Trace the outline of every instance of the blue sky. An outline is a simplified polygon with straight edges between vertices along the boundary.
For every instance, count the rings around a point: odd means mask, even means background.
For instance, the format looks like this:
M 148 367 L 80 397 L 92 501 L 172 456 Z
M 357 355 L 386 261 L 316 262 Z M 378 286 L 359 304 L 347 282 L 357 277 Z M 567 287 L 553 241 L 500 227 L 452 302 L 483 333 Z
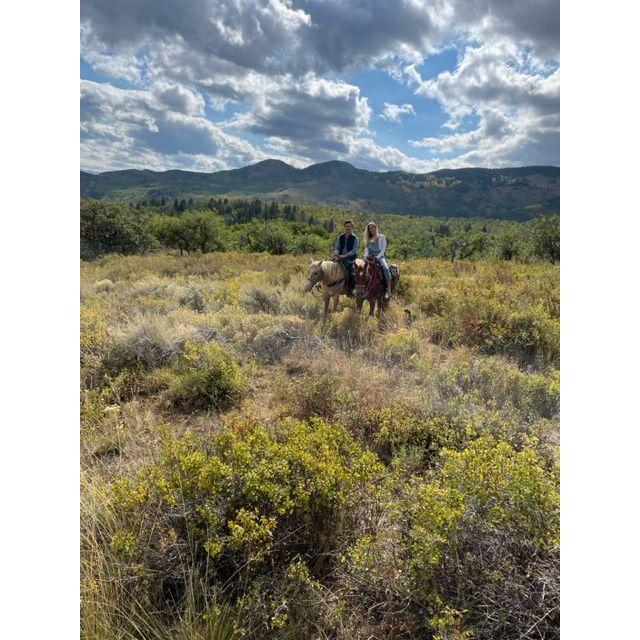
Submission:
M 187 3 L 176 0 L 83 0 L 81 7 L 81 165 L 84 170 L 99 171 L 128 168 L 215 170 L 237 167 L 273 157 L 300 167 L 337 158 L 367 169 L 424 172 L 447 167 L 559 164 L 559 0 L 430 0 L 197 0 Z

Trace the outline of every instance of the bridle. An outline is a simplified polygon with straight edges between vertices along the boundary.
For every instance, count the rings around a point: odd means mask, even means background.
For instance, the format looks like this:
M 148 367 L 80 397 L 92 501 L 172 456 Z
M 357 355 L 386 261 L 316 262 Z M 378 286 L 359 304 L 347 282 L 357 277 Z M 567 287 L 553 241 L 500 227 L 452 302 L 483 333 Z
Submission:
M 376 291 L 376 287 L 380 287 L 381 280 L 377 264 L 375 260 L 370 258 L 366 258 L 364 267 L 363 267 L 365 278 L 365 290 L 361 297 L 367 299 L 380 295 L 381 291 Z
M 318 277 L 316 279 L 312 279 L 312 277 L 305 278 L 305 282 L 309 282 L 311 286 L 309 290 L 314 297 L 323 297 L 315 294 L 316 285 L 319 285 L 324 275 L 323 269 L 320 269 Z M 340 284 L 344 282 L 345 278 L 346 277 L 342 276 L 330 284 L 326 285 L 327 289 L 331 290 L 338 286 Z M 332 291 L 328 294 L 330 298 L 335 293 Z

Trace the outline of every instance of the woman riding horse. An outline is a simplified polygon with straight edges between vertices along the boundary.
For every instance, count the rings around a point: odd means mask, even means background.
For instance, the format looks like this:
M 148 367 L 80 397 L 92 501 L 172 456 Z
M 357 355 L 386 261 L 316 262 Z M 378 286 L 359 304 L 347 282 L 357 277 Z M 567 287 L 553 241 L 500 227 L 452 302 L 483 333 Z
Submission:
M 365 248 L 364 254 L 364 258 L 373 257 L 381 267 L 383 271 L 386 284 L 386 289 L 384 295 L 384 301 L 389 300 L 391 291 L 391 284 L 392 278 L 390 270 L 385 257 L 385 253 L 387 246 L 386 236 L 383 234 L 379 234 L 377 226 L 374 222 L 370 222 L 367 226 L 364 235 L 363 243 Z

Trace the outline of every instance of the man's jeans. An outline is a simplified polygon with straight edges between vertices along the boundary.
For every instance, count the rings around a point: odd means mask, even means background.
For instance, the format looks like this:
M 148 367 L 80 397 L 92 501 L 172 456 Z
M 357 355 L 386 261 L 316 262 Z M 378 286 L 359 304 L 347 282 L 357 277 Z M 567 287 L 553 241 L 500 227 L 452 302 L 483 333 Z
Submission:
M 354 289 L 355 285 L 355 259 L 343 259 L 339 260 L 344 267 L 346 271 L 347 275 L 347 289 L 349 293 Z

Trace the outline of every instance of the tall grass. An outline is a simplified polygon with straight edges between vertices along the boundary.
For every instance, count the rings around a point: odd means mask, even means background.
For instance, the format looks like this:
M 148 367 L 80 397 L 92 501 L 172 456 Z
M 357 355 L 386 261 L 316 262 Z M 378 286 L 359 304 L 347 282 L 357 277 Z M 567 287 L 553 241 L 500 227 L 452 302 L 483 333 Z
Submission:
M 186 640 L 334 638 L 338 640 L 433 638 L 523 638 L 533 615 L 555 605 L 557 582 L 554 494 L 558 453 L 559 373 L 559 279 L 556 265 L 420 259 L 401 264 L 401 287 L 381 320 L 358 314 L 353 301 L 344 299 L 338 312 L 325 319 L 321 301 L 300 291 L 308 262 L 294 257 L 228 253 L 197 256 L 106 256 L 81 266 L 82 637 L 88 639 L 182 639 Z M 519 539 L 528 511 L 547 524 L 536 538 Z M 491 519 L 482 509 L 495 503 L 517 508 L 509 520 Z M 477 500 L 472 474 L 493 480 L 486 496 Z M 558 637 L 555 611 L 545 617 L 545 639 Z M 350 487 L 366 476 L 370 481 L 354 501 Z M 120 482 L 131 488 L 119 503 L 113 495 Z M 513 476 L 507 482 L 497 467 L 513 463 Z M 528 477 L 549 491 L 530 494 Z M 517 615 L 503 615 L 511 603 Z M 480 562 L 468 554 L 487 554 Z M 502 556 L 512 564 L 497 566 Z

